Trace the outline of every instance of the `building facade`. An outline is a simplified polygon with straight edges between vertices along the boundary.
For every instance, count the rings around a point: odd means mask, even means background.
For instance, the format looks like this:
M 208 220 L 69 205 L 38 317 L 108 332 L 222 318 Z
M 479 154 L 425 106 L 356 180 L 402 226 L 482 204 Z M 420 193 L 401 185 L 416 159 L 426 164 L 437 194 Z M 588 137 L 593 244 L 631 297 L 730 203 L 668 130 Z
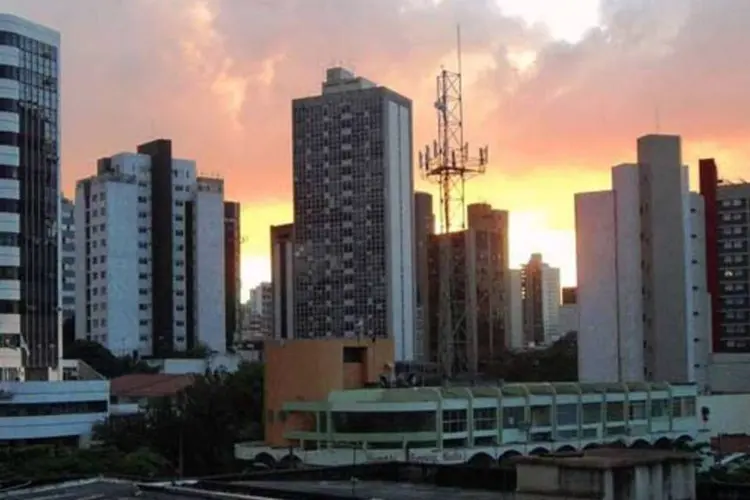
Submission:
M 397 360 L 412 360 L 414 355 L 415 305 L 416 298 L 413 225 L 412 110 L 411 100 L 341 68 L 328 69 L 321 95 L 293 100 L 293 145 L 295 252 L 295 338 L 357 337 L 362 335 L 393 338 Z
M 578 332 L 579 328 L 579 323 L 577 299 L 577 289 L 574 287 L 562 287 L 562 301 L 559 310 L 559 331 L 560 335 L 565 335 L 570 332 Z
M 431 194 L 422 192 L 414 192 L 414 232 L 416 279 L 416 314 L 415 337 L 415 360 L 424 361 L 430 359 L 428 334 L 430 327 L 431 313 L 429 307 L 429 264 L 428 260 L 430 239 L 435 232 L 435 218 L 433 210 L 433 198 Z
M 524 328 L 522 280 L 522 269 L 511 269 L 509 272 L 510 276 L 510 280 L 508 297 L 510 320 L 510 349 L 520 349 L 524 347 Z
M 577 244 L 579 328 L 579 376 L 582 381 L 629 381 L 654 380 L 684 383 L 693 382 L 706 371 L 703 367 L 696 368 L 697 360 L 706 358 L 701 352 L 706 343 L 709 305 L 705 276 L 704 241 L 698 228 L 702 227 L 702 198 L 689 193 L 688 170 L 682 165 L 680 137 L 650 134 L 638 140 L 638 164 L 619 165 L 612 170 L 612 191 L 576 194 L 576 226 Z M 703 390 L 707 380 L 697 380 Z
M 23 442 L 28 445 L 39 444 L 50 444 L 74 446 L 87 446 L 91 441 L 94 427 L 109 417 L 110 383 L 107 379 L 92 380 L 4 382 L 0 384 L 0 391 L 12 398 L 0 405 L 0 445 L 7 446 Z
M 509 296 L 510 274 L 508 267 L 508 212 L 494 209 L 486 204 L 475 204 L 468 207 L 468 230 L 432 236 L 427 260 L 428 276 L 428 309 L 431 313 L 429 318 L 428 345 L 429 361 L 443 366 L 451 362 L 451 374 L 475 373 L 482 372 L 510 343 L 510 332 L 511 324 Z M 446 298 L 441 285 L 444 278 L 440 259 L 445 246 L 450 246 L 452 265 L 447 280 L 451 290 L 451 306 L 443 304 Z M 446 346 L 442 335 L 442 326 L 446 324 L 452 325 L 452 345 Z
M 294 334 L 294 276 L 293 272 L 294 252 L 294 224 L 285 224 L 271 227 L 272 292 L 272 317 L 273 323 L 272 334 L 275 339 L 286 339 L 293 338 Z
M 59 368 L 62 346 L 61 326 L 60 191 L 59 143 L 60 139 L 59 87 L 60 35 L 55 31 L 12 15 L 0 14 L 0 270 L 2 277 L 0 284 L 0 354 L 1 378 L 10 380 L 23 379 L 46 379 L 53 375 L 50 368 Z
M 232 346 L 239 340 L 241 321 L 240 315 L 241 293 L 241 246 L 242 242 L 241 231 L 241 207 L 239 202 L 224 202 L 224 236 L 225 297 L 225 324 L 226 346 Z
M 696 385 L 671 385 L 664 383 L 601 384 L 555 383 L 525 384 L 505 383 L 500 386 L 378 388 L 339 387 L 316 399 L 313 388 L 304 387 L 307 396 L 303 402 L 296 397 L 299 391 L 283 391 L 293 397 L 275 396 L 266 425 L 266 446 L 251 442 L 235 445 L 236 458 L 263 462 L 270 465 L 292 454 L 305 464 L 320 466 L 350 465 L 356 463 L 399 461 L 453 464 L 467 463 L 489 467 L 519 456 L 581 451 L 602 444 L 640 449 L 670 447 L 677 442 L 707 443 L 708 437 L 699 410 L 699 397 Z M 296 365 L 308 369 L 306 355 Z M 286 373 L 285 382 L 291 381 Z
M 273 284 L 268 282 L 262 282 L 255 287 L 250 291 L 249 306 L 253 321 L 257 326 L 257 330 L 254 334 L 266 337 L 270 335 L 273 329 L 274 317 Z
M 61 267 L 62 275 L 62 282 L 61 286 L 63 317 L 65 319 L 72 318 L 75 313 L 75 262 L 76 258 L 75 235 L 75 226 L 74 205 L 72 201 L 64 197 L 61 200 L 61 253 L 62 263 Z
M 75 209 L 77 258 L 76 269 L 76 337 L 100 342 L 116 354 L 166 357 L 175 352 L 190 350 L 202 345 L 213 351 L 225 352 L 225 309 L 216 305 L 225 303 L 224 232 L 223 184 L 221 180 L 198 177 L 194 161 L 172 158 L 171 141 L 161 139 L 139 146 L 137 153 L 123 153 L 99 160 L 96 175 L 77 182 Z
M 699 164 L 700 191 L 705 201 L 705 235 L 706 279 L 711 298 L 710 383 L 712 390 L 723 392 L 747 392 L 750 387 L 750 328 L 750 204 L 750 185 L 746 182 L 731 182 L 720 179 L 716 162 L 712 159 L 702 159 Z
M 560 271 L 544 262 L 541 254 L 532 254 L 531 258 L 521 269 L 521 287 L 524 340 L 525 345 L 545 345 L 555 341 L 559 336 L 560 276 Z
M 505 210 L 497 210 L 485 202 L 467 205 L 467 218 L 468 228 L 477 233 L 477 259 L 475 271 L 477 275 L 477 279 L 478 333 L 477 343 L 480 354 L 480 360 L 484 359 L 484 363 L 488 363 L 510 345 L 509 333 L 510 329 L 510 305 L 508 299 L 510 283 L 509 262 L 509 212 Z
M 561 304 L 564 305 L 577 304 L 577 291 L 576 287 L 562 287 L 562 300 Z

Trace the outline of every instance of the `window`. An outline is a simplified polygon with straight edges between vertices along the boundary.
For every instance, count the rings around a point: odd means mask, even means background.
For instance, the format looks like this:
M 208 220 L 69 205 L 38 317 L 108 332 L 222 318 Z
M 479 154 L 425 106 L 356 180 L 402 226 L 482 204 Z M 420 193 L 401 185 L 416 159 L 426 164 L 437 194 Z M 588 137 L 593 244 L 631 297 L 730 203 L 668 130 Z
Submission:
M 557 424 L 560 426 L 574 426 L 578 425 L 579 409 L 578 404 L 572 403 L 574 404 L 562 404 L 557 406 Z
M 467 426 L 467 410 L 447 410 L 443 412 L 443 433 L 451 433 L 466 432 Z
M 601 412 L 601 403 L 583 403 L 583 424 L 595 424 L 600 423 L 602 419 Z
M 531 427 L 547 427 L 551 425 L 551 406 L 546 405 L 544 406 L 531 406 Z
M 620 422 L 624 420 L 624 402 L 606 402 L 606 418 L 607 422 Z
M 628 416 L 629 420 L 643 420 L 647 419 L 646 410 L 646 401 L 630 401 L 628 408 L 629 414 Z
M 664 418 L 669 416 L 669 401 L 665 399 L 655 399 L 651 401 L 651 414 L 652 418 Z
M 474 409 L 474 430 L 491 430 L 497 428 L 497 410 L 494 408 L 482 408 L 478 409 Z

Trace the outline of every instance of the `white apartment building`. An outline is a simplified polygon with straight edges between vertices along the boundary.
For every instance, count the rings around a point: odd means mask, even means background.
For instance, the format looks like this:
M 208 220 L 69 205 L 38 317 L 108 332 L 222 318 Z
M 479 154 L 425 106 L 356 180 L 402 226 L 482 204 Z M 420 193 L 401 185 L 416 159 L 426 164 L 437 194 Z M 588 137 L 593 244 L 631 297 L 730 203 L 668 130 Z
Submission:
M 165 357 L 174 352 L 185 351 L 203 345 L 213 351 L 226 352 L 223 181 L 198 177 L 194 161 L 172 158 L 171 141 L 161 139 L 139 146 L 137 153 L 121 153 L 98 161 L 97 175 L 77 182 L 75 211 L 77 259 L 76 265 L 76 337 L 100 342 L 117 355 L 137 354 L 142 356 Z
M 272 283 L 266 282 L 262 282 L 250 290 L 250 295 L 248 303 L 249 307 L 250 321 L 255 329 L 252 333 L 258 335 L 272 335 L 274 328 L 274 292 Z
M 561 288 L 560 275 L 560 269 L 545 264 L 542 268 L 541 278 L 542 286 L 542 313 L 544 332 L 544 339 L 545 345 L 549 345 L 555 342 L 563 332 L 560 331 L 559 318 Z
M 561 304 L 559 310 L 559 322 L 558 326 L 559 330 L 559 335 L 562 336 L 570 332 L 578 332 L 579 328 L 579 323 L 578 308 L 577 304 Z
M 698 366 L 708 357 L 701 352 L 708 339 L 708 297 L 705 278 L 705 254 L 702 215 L 702 197 L 689 192 L 688 169 L 682 165 L 680 136 L 650 135 L 638 139 L 638 163 L 617 166 L 612 169 L 612 191 L 576 194 L 575 202 L 577 249 L 579 328 L 579 379 L 584 382 L 639 381 L 646 380 L 704 383 L 705 366 Z
M 75 222 L 74 205 L 72 201 L 64 197 L 61 200 L 61 247 L 60 247 L 62 263 L 61 272 L 61 291 L 62 295 L 61 300 L 64 318 L 71 318 L 75 313 L 75 259 L 76 255 L 75 242 Z

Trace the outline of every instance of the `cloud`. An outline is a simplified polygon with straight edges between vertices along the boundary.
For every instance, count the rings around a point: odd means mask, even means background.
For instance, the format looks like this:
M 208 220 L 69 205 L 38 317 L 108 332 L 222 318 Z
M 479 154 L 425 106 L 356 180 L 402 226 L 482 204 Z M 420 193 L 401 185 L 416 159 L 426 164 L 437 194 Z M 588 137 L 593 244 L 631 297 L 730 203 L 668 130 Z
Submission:
M 550 43 L 539 52 L 534 70 L 512 93 L 505 94 L 498 104 L 494 122 L 488 126 L 506 130 L 504 146 L 522 162 L 533 159 L 542 164 L 609 164 L 622 155 L 633 156 L 633 139 L 640 134 L 660 130 L 683 134 L 688 145 L 713 142 L 730 144 L 745 156 L 746 148 L 742 143 L 749 130 L 750 95 L 745 90 L 750 82 L 750 68 L 740 63 L 745 46 L 750 42 L 750 33 L 744 27 L 750 20 L 750 4 L 728 0 L 605 0 L 601 6 L 602 26 L 589 32 L 580 42 L 573 45 L 560 42 Z M 702 155 L 711 155 L 713 151 L 703 151 Z
M 291 98 L 317 93 L 326 67 L 338 62 L 415 99 L 415 146 L 432 141 L 434 132 L 434 77 L 442 64 L 455 65 L 455 24 L 463 28 L 467 134 L 473 144 L 490 144 L 492 163 L 487 182 L 470 184 L 468 196 L 516 210 L 547 212 L 549 227 L 572 228 L 572 192 L 607 186 L 609 165 L 633 159 L 636 136 L 659 129 L 684 134 L 688 161 L 718 152 L 725 171 L 740 172 L 736 166 L 750 161 L 745 138 L 750 131 L 750 67 L 743 63 L 745 47 L 750 45 L 750 3 L 734 0 L 601 0 L 600 23 L 573 43 L 554 39 L 548 27 L 505 14 L 498 5 L 514 3 L 510 0 L 156 0 L 5 0 L 2 7 L 59 29 L 63 36 L 63 155 L 65 187 L 69 193 L 76 179 L 92 172 L 96 157 L 131 148 L 155 136 L 172 137 L 178 155 L 198 159 L 199 169 L 227 176 L 229 196 L 248 204 L 278 206 L 291 201 L 290 132 Z M 248 234 L 267 235 L 267 228 L 248 221 Z M 265 254 L 268 240 L 258 237 L 257 252 Z M 570 19 L 579 3 L 570 0 Z

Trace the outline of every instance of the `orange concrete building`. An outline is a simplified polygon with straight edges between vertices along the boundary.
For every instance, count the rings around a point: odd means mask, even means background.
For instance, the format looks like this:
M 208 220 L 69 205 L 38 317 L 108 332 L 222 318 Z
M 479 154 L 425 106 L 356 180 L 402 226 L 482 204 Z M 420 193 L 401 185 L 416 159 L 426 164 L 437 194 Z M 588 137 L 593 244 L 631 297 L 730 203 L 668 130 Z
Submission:
M 394 342 L 390 339 L 365 340 L 349 339 L 298 339 L 282 341 L 267 341 L 264 346 L 265 364 L 264 387 L 265 411 L 265 442 L 271 446 L 286 446 L 293 444 L 284 438 L 284 432 L 292 430 L 315 430 L 315 422 L 303 415 L 285 415 L 282 409 L 284 403 L 289 402 L 326 400 L 331 391 L 362 388 L 369 384 L 377 383 L 381 376 L 394 366 Z

